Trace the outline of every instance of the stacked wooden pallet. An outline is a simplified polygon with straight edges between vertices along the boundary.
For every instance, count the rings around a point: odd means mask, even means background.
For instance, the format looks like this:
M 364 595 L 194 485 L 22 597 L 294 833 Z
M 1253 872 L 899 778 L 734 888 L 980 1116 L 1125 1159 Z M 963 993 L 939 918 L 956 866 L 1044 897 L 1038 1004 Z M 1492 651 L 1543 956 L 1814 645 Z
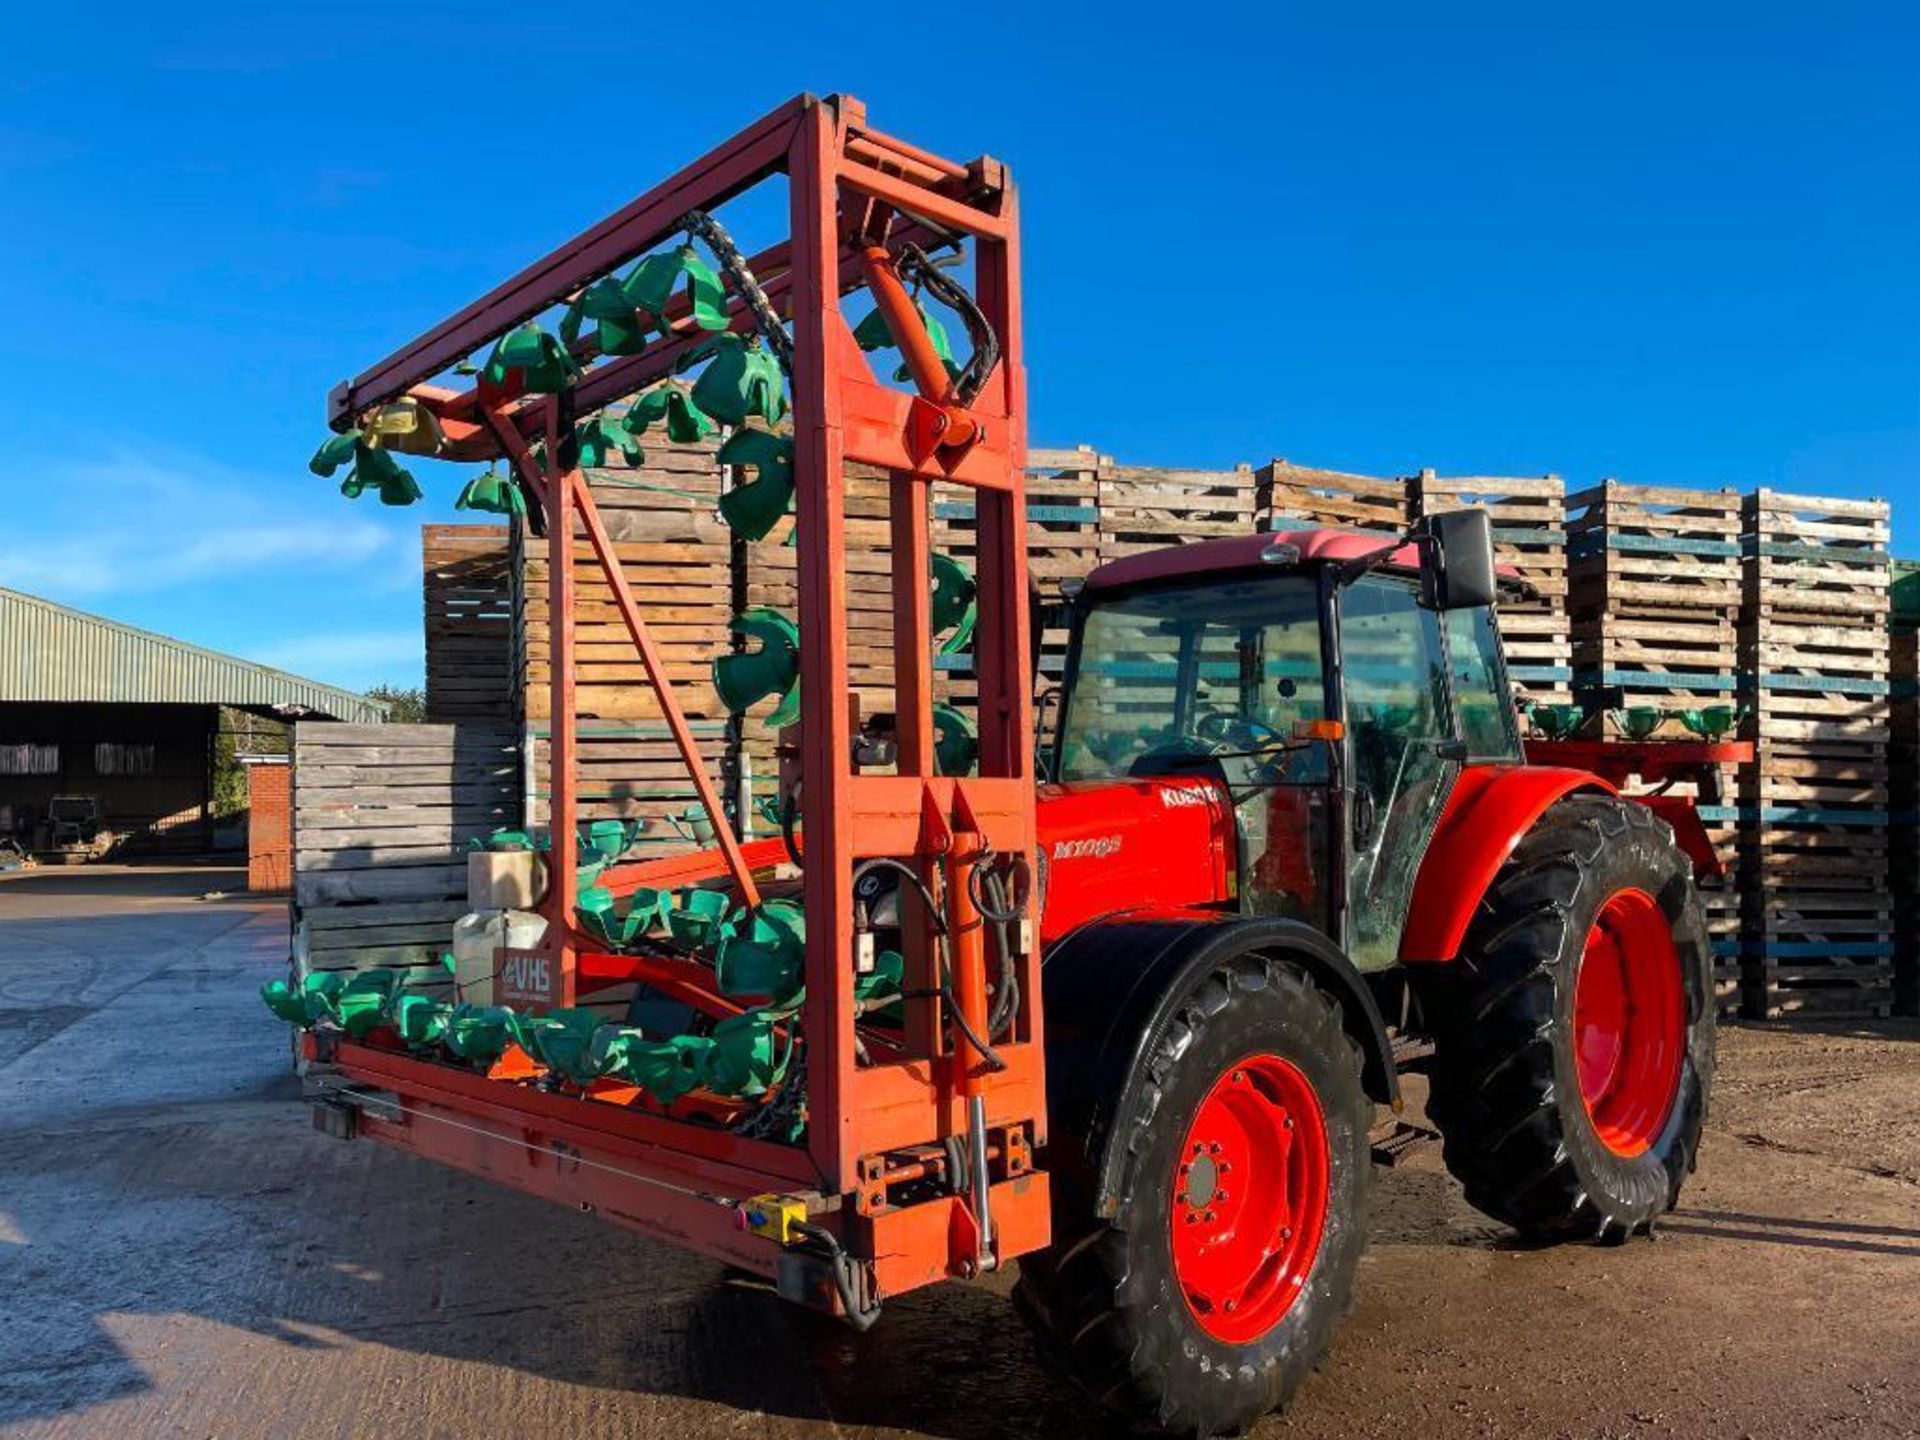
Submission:
M 1920 563 L 1895 562 L 1892 592 L 1891 671 L 1892 750 L 1891 763 L 1893 825 L 1891 849 L 1892 877 L 1889 889 L 1895 906 L 1895 1009 L 1905 1015 L 1920 1014 Z
M 1564 702 L 1571 696 L 1572 668 L 1567 612 L 1566 503 L 1564 482 L 1558 477 L 1443 477 L 1424 469 L 1411 482 L 1411 513 L 1416 519 L 1473 507 L 1488 511 L 1499 561 L 1514 568 L 1533 590 L 1530 598 L 1501 603 L 1500 622 L 1510 677 L 1534 700 Z
M 510 530 L 506 525 L 430 525 L 422 527 L 422 562 L 426 667 L 426 712 L 428 720 L 511 719 L 519 712 L 513 641 L 514 607 Z
M 305 720 L 295 727 L 293 759 L 294 955 L 298 971 L 403 968 L 421 983 L 441 984 L 440 956 L 449 948 L 453 922 L 466 911 L 468 840 L 520 822 L 519 753 L 512 727 L 495 723 L 350 725 Z
M 1186 542 L 1246 534 L 1256 529 L 1256 476 L 1245 464 L 1225 471 L 1118 465 L 1102 462 L 1098 477 L 1099 545 L 1101 561 Z
M 1800 1013 L 1874 1015 L 1887 1013 L 1892 1003 L 1892 902 L 1889 894 L 1890 730 L 1888 509 L 1884 503 L 1787 494 L 1762 489 L 1744 499 L 1744 580 L 1740 657 L 1757 740 L 1757 761 L 1742 788 L 1742 806 L 1750 881 L 1746 931 L 1747 1013 L 1764 1017 Z
M 644 465 L 632 469 L 617 462 L 585 473 L 627 581 L 718 784 L 727 780 L 727 717 L 709 682 L 711 659 L 727 647 L 727 624 L 735 606 L 731 533 L 715 511 L 723 483 L 712 441 L 681 446 L 650 435 Z M 685 815 L 696 797 L 600 566 L 584 537 L 574 545 L 577 593 L 575 612 L 578 818 L 637 818 L 646 822 L 642 850 L 684 848 Z M 528 822 L 545 823 L 547 809 L 546 742 L 551 733 L 547 544 L 519 532 L 516 537 L 517 576 L 523 597 L 520 660 L 529 756 Z
M 1257 471 L 1256 498 L 1260 529 L 1274 531 L 1298 527 L 1330 527 L 1381 531 L 1386 537 L 1404 533 L 1411 517 L 1410 482 L 1300 466 L 1277 458 Z
M 1028 573 L 1040 602 L 1030 621 L 1040 629 L 1040 674 L 1034 685 L 1037 693 L 1059 683 L 1064 674 L 1068 633 L 1062 624 L 1046 625 L 1049 616 L 1058 621 L 1061 583 L 1083 578 L 1101 561 L 1100 488 L 1102 469 L 1114 463 L 1087 445 L 1069 449 L 1031 451 L 1026 474 Z M 932 507 L 934 551 L 954 556 L 971 570 L 978 568 L 974 497 L 953 487 L 937 487 Z M 977 697 L 971 651 L 936 657 L 938 695 L 973 719 Z
M 1654 710 L 1662 718 L 1650 737 L 1681 740 L 1691 734 L 1679 718 L 1682 711 L 1738 704 L 1738 621 L 1742 591 L 1740 552 L 1741 513 L 1739 492 L 1630 485 L 1608 480 L 1568 498 L 1569 609 L 1576 694 L 1589 713 L 1590 734 L 1617 736 Z M 1711 793 L 1693 795 L 1727 872 L 1706 886 L 1704 898 L 1716 956 L 1716 989 L 1721 1010 L 1730 1011 L 1740 1004 L 1742 930 L 1745 908 L 1736 775 L 1722 773 Z

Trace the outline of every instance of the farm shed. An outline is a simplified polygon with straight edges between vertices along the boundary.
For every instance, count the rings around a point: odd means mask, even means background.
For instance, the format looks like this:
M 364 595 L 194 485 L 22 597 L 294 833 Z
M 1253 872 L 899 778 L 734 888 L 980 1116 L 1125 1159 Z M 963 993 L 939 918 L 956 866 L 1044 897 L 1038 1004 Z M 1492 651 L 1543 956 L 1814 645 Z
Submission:
M 222 706 L 282 720 L 298 716 L 366 721 L 383 718 L 385 707 L 362 696 L 13 591 L 0 588 L 0 835 L 33 850 L 50 850 L 74 837 L 69 828 L 56 838 L 56 825 L 78 824 L 85 853 L 196 852 L 211 845 L 214 745 Z M 55 822 L 55 814 L 90 812 L 98 819 Z

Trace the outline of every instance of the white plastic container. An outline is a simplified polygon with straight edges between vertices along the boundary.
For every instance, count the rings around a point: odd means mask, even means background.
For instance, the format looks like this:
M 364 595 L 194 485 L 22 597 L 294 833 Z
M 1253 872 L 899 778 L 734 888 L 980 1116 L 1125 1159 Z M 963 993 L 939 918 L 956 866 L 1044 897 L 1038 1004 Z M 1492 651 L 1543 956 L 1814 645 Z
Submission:
M 483 910 L 469 913 L 454 923 L 452 938 L 452 950 L 455 962 L 456 1001 L 476 1005 L 491 1005 L 493 1001 L 493 978 L 495 970 L 495 951 L 504 941 L 504 912 L 499 910 Z

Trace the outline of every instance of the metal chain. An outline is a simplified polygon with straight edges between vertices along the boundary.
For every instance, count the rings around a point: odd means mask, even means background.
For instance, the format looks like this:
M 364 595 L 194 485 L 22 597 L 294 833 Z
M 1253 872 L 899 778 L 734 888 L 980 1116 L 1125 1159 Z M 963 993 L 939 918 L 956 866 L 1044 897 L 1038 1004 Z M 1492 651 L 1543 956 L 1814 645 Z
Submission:
M 682 217 L 679 224 L 706 243 L 754 316 L 757 329 L 775 355 L 784 373 L 792 377 L 792 341 L 773 306 L 726 229 L 707 212 L 693 210 Z
M 909 241 L 901 244 L 896 263 L 901 274 L 931 293 L 961 316 L 969 334 L 973 352 L 954 383 L 953 402 L 962 407 L 970 406 L 999 359 L 999 342 L 991 324 L 970 293 L 927 256 L 918 245 Z

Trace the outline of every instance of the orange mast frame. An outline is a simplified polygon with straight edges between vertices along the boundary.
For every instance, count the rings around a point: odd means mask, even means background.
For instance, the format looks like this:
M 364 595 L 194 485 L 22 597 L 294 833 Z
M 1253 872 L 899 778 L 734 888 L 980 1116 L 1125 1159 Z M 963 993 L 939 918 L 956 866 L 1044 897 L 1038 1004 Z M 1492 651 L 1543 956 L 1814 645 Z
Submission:
M 772 1274 L 776 1250 L 741 1233 L 747 1199 L 772 1192 L 796 1198 L 860 1265 L 875 1296 L 999 1262 L 1047 1243 L 1047 1177 L 1031 1170 L 1031 1148 L 1046 1141 L 1040 971 L 1033 925 L 1011 926 L 1021 1003 L 994 1070 L 963 1040 L 949 1040 L 933 921 L 918 901 L 903 906 L 907 1022 L 904 1048 L 861 1064 L 855 1050 L 853 872 L 863 859 L 891 856 L 944 883 L 954 999 L 963 1020 L 984 1035 L 988 1005 L 983 922 L 971 899 L 970 871 L 988 857 L 1034 856 L 1035 824 L 1024 507 L 1025 389 L 1019 320 L 1017 203 L 1006 169 L 988 158 L 956 165 L 872 129 L 858 100 L 800 96 L 333 393 L 329 418 L 342 429 L 376 406 L 410 396 L 438 417 L 452 459 L 506 458 L 537 502 L 549 553 L 552 873 L 545 909 L 553 1004 L 610 983 L 639 978 L 697 990 L 699 966 L 597 953 L 572 924 L 576 821 L 573 613 L 576 535 L 583 535 L 607 582 L 719 842 L 711 850 L 619 867 L 602 880 L 617 892 L 726 878 L 748 906 L 783 853 L 778 842 L 738 843 L 576 461 L 573 420 L 671 373 L 701 335 L 683 324 L 638 354 L 599 361 L 584 338 L 573 350 L 590 368 L 566 394 L 536 398 L 484 383 L 460 392 L 431 383 L 470 353 L 680 231 L 687 212 L 714 208 L 778 172 L 788 176 L 792 239 L 748 259 L 778 315 L 791 322 L 801 674 L 808 1134 L 805 1149 L 692 1125 L 633 1105 L 560 1096 L 351 1041 L 331 1046 L 347 1077 L 392 1099 L 357 1109 L 361 1132 Z M 855 462 L 889 473 L 898 757 L 894 774 L 863 773 L 843 695 L 849 692 L 844 473 Z M 977 519 L 978 775 L 942 778 L 935 767 L 929 577 L 929 488 L 937 482 L 974 490 Z M 976 301 L 999 343 L 999 358 L 976 396 L 959 404 L 893 265 L 901 246 L 972 241 Z M 917 385 L 913 394 L 881 385 L 841 314 L 841 296 L 865 285 L 875 294 Z M 976 1189 L 954 1174 L 946 1139 L 979 1131 Z M 730 327 L 751 333 L 753 312 L 730 295 Z M 944 1172 L 947 1192 L 930 1199 L 912 1183 Z M 991 1235 L 980 1234 L 980 1199 L 991 1199 Z

